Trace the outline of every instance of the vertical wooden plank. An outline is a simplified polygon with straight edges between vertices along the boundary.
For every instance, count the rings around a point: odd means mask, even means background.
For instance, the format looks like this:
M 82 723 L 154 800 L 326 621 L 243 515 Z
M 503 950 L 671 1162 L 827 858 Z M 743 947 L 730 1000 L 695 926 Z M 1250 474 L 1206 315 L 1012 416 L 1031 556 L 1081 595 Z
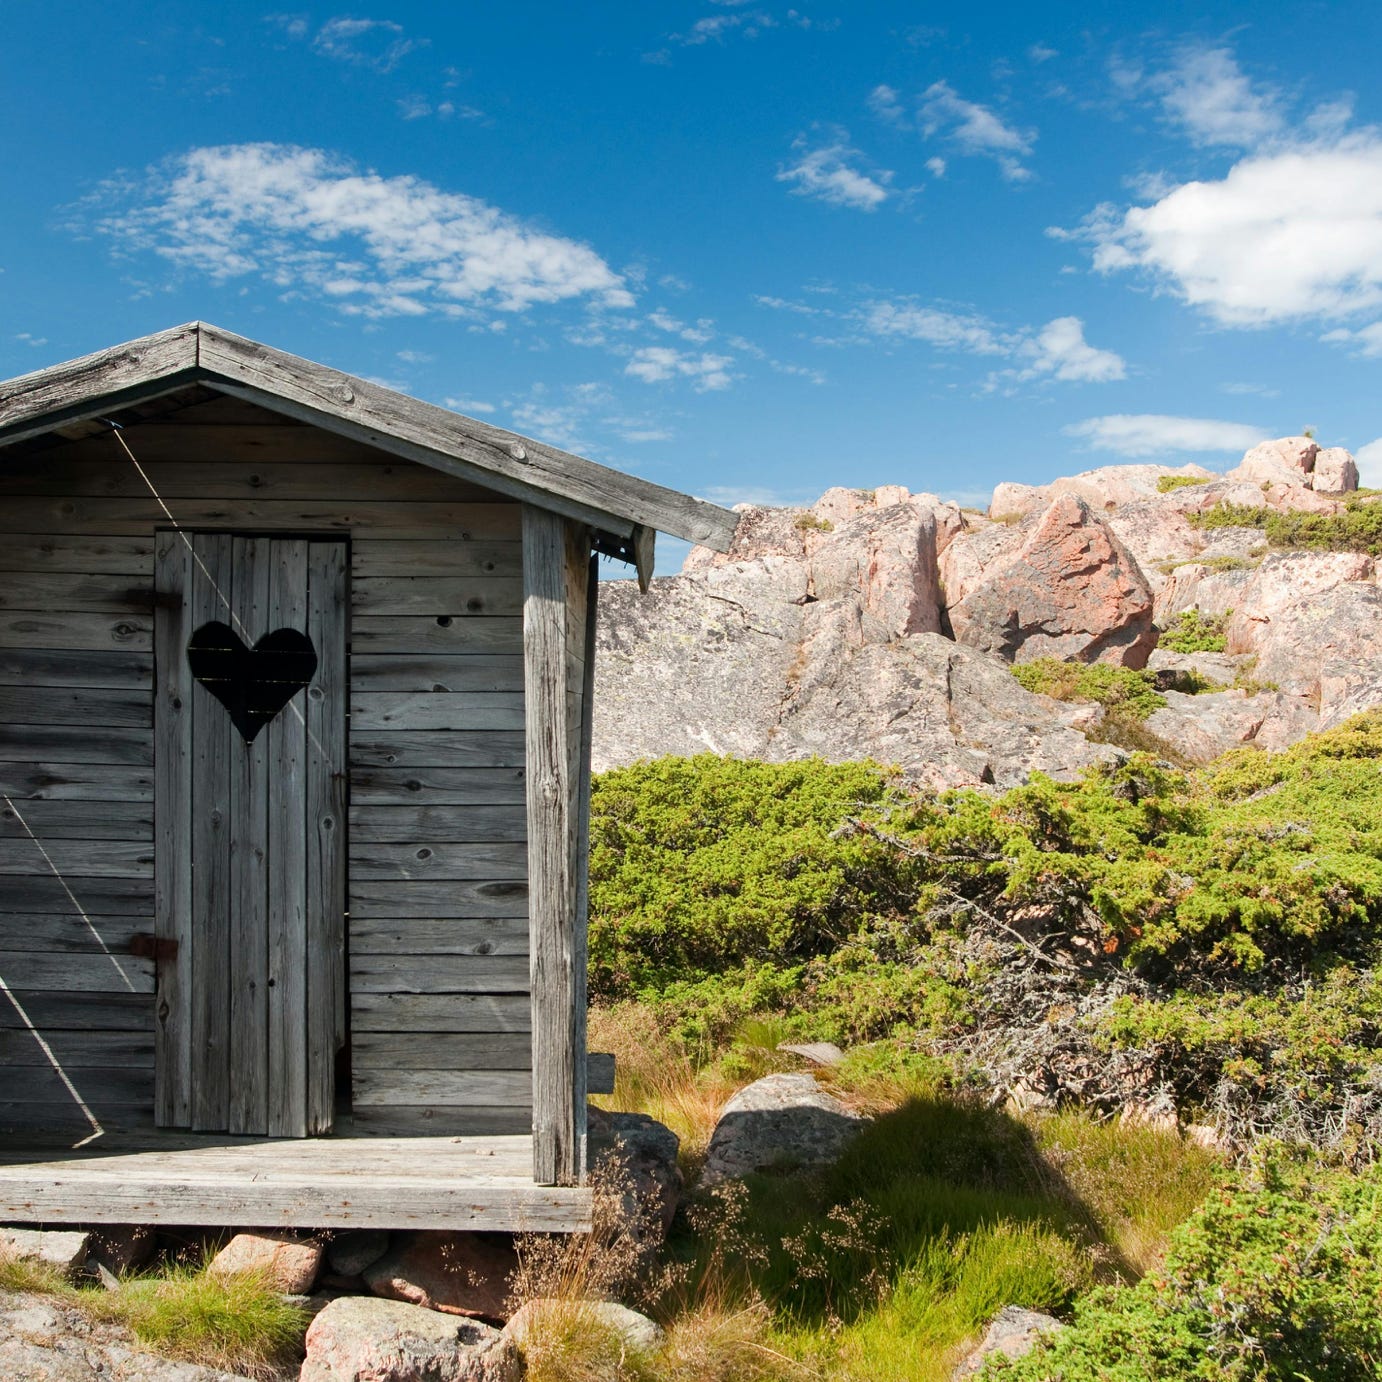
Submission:
M 230 1080 L 229 1039 L 230 893 L 228 863 L 228 769 L 232 735 L 239 737 L 223 706 L 202 685 L 194 683 L 192 695 L 192 794 L 190 799 L 192 883 L 191 925 L 194 932 L 191 971 L 191 1125 L 194 1130 L 223 1131 L 227 1128 Z M 188 622 L 193 633 L 206 622 L 227 620 L 226 595 L 232 580 L 232 539 L 225 534 L 193 535 Z
M 307 875 L 306 879 L 307 1131 L 315 1134 L 329 1132 L 333 1123 L 336 1053 L 346 1039 L 345 952 L 346 848 L 348 812 L 345 709 L 347 702 L 348 559 L 345 542 L 312 542 L 308 552 L 308 632 L 318 656 L 316 676 L 306 693 Z
M 306 1076 L 307 1060 L 306 920 L 306 693 L 300 690 L 262 733 L 267 738 L 272 800 L 268 826 L 269 1042 L 269 1135 L 304 1136 L 307 1132 Z M 273 542 L 267 623 L 270 629 L 288 627 L 307 632 L 307 541 L 286 539 Z
M 229 862 L 231 909 L 230 988 L 231 1080 L 228 1128 L 231 1133 L 262 1134 L 268 1129 L 268 1003 L 267 822 L 272 781 L 265 734 L 247 743 L 239 733 L 231 735 L 229 754 Z M 232 582 L 228 622 L 249 648 L 267 631 L 271 543 L 268 539 L 232 538 Z
M 584 641 L 585 652 L 576 763 L 575 878 L 576 882 L 574 968 L 575 1067 L 576 1085 L 574 1096 L 577 1138 L 582 1182 L 589 1169 L 587 1150 L 588 1134 L 587 1124 L 589 1064 L 587 1046 L 589 869 L 592 743 L 593 739 L 593 710 L 599 578 L 598 555 L 588 554 L 585 573 L 586 588 Z
M 574 809 L 567 688 L 568 586 L 566 522 L 558 515 L 525 504 L 523 511 L 524 628 L 530 942 L 533 1067 L 533 1176 L 538 1184 L 574 1184 L 580 1180 L 579 1148 L 576 1142 L 574 1012 L 575 893 L 572 846 Z
M 184 651 L 191 631 L 187 620 L 190 556 L 187 544 L 179 533 L 159 532 L 155 549 L 155 923 L 156 937 L 176 943 L 176 955 L 157 965 L 155 1084 L 156 1121 L 159 1126 L 184 1128 L 190 1126 L 191 1049 L 190 1000 L 193 941 L 192 929 L 191 784 L 192 681 Z

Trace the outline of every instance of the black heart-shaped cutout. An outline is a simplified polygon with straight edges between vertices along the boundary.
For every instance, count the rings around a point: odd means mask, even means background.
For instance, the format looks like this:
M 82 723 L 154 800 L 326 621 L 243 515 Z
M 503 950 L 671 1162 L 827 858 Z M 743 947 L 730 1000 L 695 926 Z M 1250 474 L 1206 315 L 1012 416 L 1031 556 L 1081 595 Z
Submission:
M 246 742 L 252 742 L 261 730 L 279 714 L 297 692 L 309 684 L 317 668 L 318 656 L 308 635 L 286 626 L 262 636 L 251 649 L 228 624 L 213 620 L 196 629 L 188 643 L 187 658 L 193 677 L 224 705 Z

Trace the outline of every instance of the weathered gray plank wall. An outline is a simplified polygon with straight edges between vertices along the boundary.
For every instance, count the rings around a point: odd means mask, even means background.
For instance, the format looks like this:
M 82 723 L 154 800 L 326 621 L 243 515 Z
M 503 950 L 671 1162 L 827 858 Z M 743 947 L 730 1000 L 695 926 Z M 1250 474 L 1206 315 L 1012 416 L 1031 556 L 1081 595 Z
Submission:
M 519 506 L 457 480 L 225 398 L 128 428 L 124 436 L 180 526 L 263 532 L 338 532 L 352 535 L 349 1013 L 355 1123 L 376 1130 L 528 1131 L 531 1113 Z M 0 784 L 39 841 L 0 802 L 0 974 L 96 1113 L 113 1127 L 153 1126 L 153 964 L 130 953 L 133 937 L 154 930 L 153 611 L 154 533 L 169 517 L 112 436 L 102 435 L 39 451 L 0 451 Z M 81 1131 L 85 1122 L 13 1005 L 0 994 L 0 1130 Z

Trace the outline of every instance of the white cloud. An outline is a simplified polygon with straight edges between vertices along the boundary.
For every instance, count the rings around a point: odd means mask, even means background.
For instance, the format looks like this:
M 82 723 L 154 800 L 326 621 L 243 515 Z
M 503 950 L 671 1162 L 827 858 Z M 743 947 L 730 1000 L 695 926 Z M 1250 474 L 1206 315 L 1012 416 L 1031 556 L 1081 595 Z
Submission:
M 402 59 L 426 42 L 403 37 L 404 28 L 394 21 L 347 17 L 328 19 L 312 38 L 312 48 L 321 55 L 358 66 L 366 66 L 380 72 L 391 72 Z
M 897 125 L 906 125 L 907 119 L 899 94 L 896 89 L 885 84 L 879 84 L 869 95 L 868 104 L 875 115 L 886 122 Z
M 1175 187 L 1152 204 L 1123 210 L 1102 206 L 1086 221 L 1082 234 L 1093 244 L 1093 265 L 1102 272 L 1138 270 L 1224 325 L 1247 327 L 1301 319 L 1342 317 L 1382 307 L 1382 134 L 1365 130 L 1330 146 L 1310 146 L 1245 157 L 1220 180 L 1193 181 Z
M 119 199 L 130 205 L 97 221 L 97 228 L 129 250 L 153 251 L 177 267 L 218 280 L 257 275 L 281 291 L 321 295 L 346 312 L 371 316 L 442 314 L 463 316 L 482 306 L 508 312 L 579 297 L 604 306 L 630 307 L 634 300 L 623 280 L 595 251 L 578 242 L 541 231 L 474 197 L 445 191 L 419 178 L 368 173 L 322 150 L 264 143 L 196 149 L 151 171 L 143 186 L 102 188 L 99 205 Z
M 1079 318 L 1069 316 L 1052 320 L 1031 340 L 1022 347 L 1022 353 L 1031 359 L 1028 377 L 1046 374 L 1063 381 L 1086 382 L 1108 382 L 1126 378 L 1126 363 L 1117 353 L 1092 347 L 1084 340 L 1083 323 Z
M 935 177 L 939 179 L 945 176 L 947 169 L 947 165 L 946 160 L 938 156 L 934 156 L 927 159 L 925 163 L 926 169 Z
M 683 339 L 695 344 L 705 344 L 715 337 L 713 320 L 702 317 L 690 326 L 660 308 L 648 314 L 648 322 L 659 330 L 679 336 Z
M 1027 56 L 1033 63 L 1042 64 L 1059 56 L 1059 51 L 1043 43 L 1039 42 L 1030 46 L 1027 51 Z
M 1322 341 L 1346 344 L 1353 347 L 1356 354 L 1365 358 L 1375 358 L 1382 357 L 1382 322 L 1377 322 L 1355 330 L 1340 328 L 1326 333 L 1321 337 Z
M 1246 380 L 1241 382 L 1229 382 L 1220 386 L 1222 392 L 1233 395 L 1253 395 L 1268 398 L 1274 398 L 1279 396 L 1280 390 Z
M 734 361 L 728 356 L 706 353 L 683 352 L 670 347 L 650 346 L 636 349 L 626 363 L 625 374 L 648 383 L 658 383 L 680 378 L 689 379 L 698 392 L 716 391 L 729 388 L 734 377 L 730 371 Z
M 496 411 L 494 404 L 478 400 L 460 397 L 445 397 L 444 404 L 447 408 L 467 415 L 490 414 Z
M 1382 438 L 1378 438 L 1358 449 L 1354 456 L 1358 467 L 1360 484 L 1370 488 L 1382 488 Z
M 1285 122 L 1274 98 L 1255 89 L 1228 49 L 1189 48 L 1182 51 L 1173 69 L 1154 80 L 1167 116 L 1187 132 L 1192 141 L 1203 146 L 1224 146 L 1251 149 L 1280 134 Z
M 866 305 L 862 312 L 862 325 L 869 334 L 880 336 L 896 336 L 925 341 L 941 348 L 956 349 L 979 354 L 1006 354 L 1012 346 L 993 325 L 978 315 L 956 313 L 904 301 L 900 302 L 877 301 Z
M 1064 435 L 1084 440 L 1090 449 L 1114 452 L 1119 455 L 1140 457 L 1169 452 L 1213 453 L 1242 453 L 1271 435 L 1259 427 L 1225 421 L 1154 414 L 1131 415 L 1119 414 L 1092 418 L 1063 428 Z
M 829 141 L 813 148 L 804 134 L 793 141 L 794 162 L 780 167 L 776 175 L 776 181 L 793 184 L 792 193 L 822 201 L 834 206 L 873 211 L 890 195 L 887 185 L 893 177 L 892 171 L 881 170 L 869 175 L 855 166 L 863 156 L 850 146 L 846 131 L 836 130 Z
M 964 154 L 994 158 L 1007 180 L 1026 181 L 1033 175 L 1020 161 L 1030 155 L 1035 139 L 1035 133 L 1021 131 L 1007 124 L 989 107 L 964 99 L 944 80 L 932 84 L 922 95 L 919 108 L 919 117 L 923 134 L 929 137 L 940 135 L 946 137 Z
M 768 11 L 754 10 L 708 16 L 699 20 L 684 34 L 669 35 L 670 41 L 686 46 L 699 46 L 711 42 L 723 42 L 726 37 L 737 32 L 748 38 L 756 38 L 762 31 L 777 27 L 777 21 Z

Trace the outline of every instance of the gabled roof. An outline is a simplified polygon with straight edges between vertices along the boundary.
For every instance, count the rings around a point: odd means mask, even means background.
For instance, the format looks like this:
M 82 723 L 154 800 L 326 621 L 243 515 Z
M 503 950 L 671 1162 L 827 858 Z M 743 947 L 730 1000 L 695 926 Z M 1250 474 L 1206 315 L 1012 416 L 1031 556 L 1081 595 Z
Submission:
M 589 524 L 632 553 L 657 530 L 725 552 L 730 544 L 738 516 L 715 505 L 272 348 L 205 323 L 192 322 L 0 384 L 0 447 L 197 384 L 236 397 Z

